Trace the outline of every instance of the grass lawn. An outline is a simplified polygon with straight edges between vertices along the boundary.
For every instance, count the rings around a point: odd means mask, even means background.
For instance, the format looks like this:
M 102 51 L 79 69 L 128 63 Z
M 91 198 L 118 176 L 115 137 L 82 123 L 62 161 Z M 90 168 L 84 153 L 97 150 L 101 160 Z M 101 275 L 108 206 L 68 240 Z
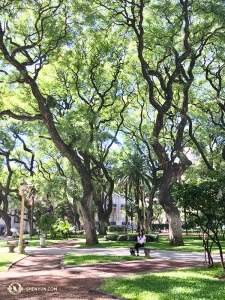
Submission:
M 218 263 L 215 268 L 211 269 L 207 268 L 195 268 L 175 271 L 171 271 L 141 275 L 124 278 L 106 279 L 104 285 L 100 286 L 99 290 L 107 292 L 127 299 L 138 300 L 171 300 L 169 299 L 178 300 L 221 300 L 225 298 L 224 280 L 220 280 L 214 277 L 221 274 L 221 268 Z
M 127 261 L 138 260 L 143 260 L 147 258 L 143 256 L 140 256 L 138 257 L 129 255 L 125 256 L 116 256 L 98 255 L 72 254 L 68 254 L 64 257 L 63 264 L 63 265 L 67 266 L 70 265 L 87 264 L 91 264 L 109 262 Z
M 10 264 L 25 256 L 26 256 L 26 254 L 10 253 L 1 253 L 0 256 L 0 272 L 4 272 Z M 27 237 L 23 238 L 29 242 L 29 244 L 25 249 L 29 254 L 29 246 L 36 247 L 40 247 L 40 238 L 37 236 L 33 236 L 32 239 L 29 237 Z M 80 237 L 76 235 L 67 239 L 63 239 L 61 236 L 57 236 L 55 239 L 47 238 L 46 241 L 46 245 L 48 246 L 54 243 L 72 239 L 75 238 L 76 238 Z M 7 241 L 15 241 L 18 239 L 13 239 L 8 238 L 10 239 L 0 241 L 0 248 L 8 247 L 7 246 Z
M 146 243 L 146 246 L 150 246 L 154 247 L 158 250 L 182 251 L 187 252 L 203 252 L 204 250 L 202 244 L 202 239 L 197 236 L 187 235 L 189 236 L 183 236 L 184 244 L 184 246 L 176 246 L 178 247 L 169 246 L 169 237 L 167 236 L 159 236 L 159 242 L 150 242 Z M 135 242 L 133 241 L 105 241 L 104 238 L 99 236 L 98 238 L 99 242 L 100 243 L 95 245 L 89 246 L 87 246 L 85 242 L 75 245 L 76 248 L 117 248 L 131 246 L 135 244 Z M 214 246 L 212 250 L 212 253 L 219 253 L 218 247 Z M 223 248 L 225 248 L 225 241 L 221 241 L 222 247 Z
M 22 254 L 12 253 L 1 253 L 0 266 L 0 272 L 2 272 L 6 271 L 7 267 L 14 262 L 26 256 L 27 255 Z
M 224 280 L 219 280 L 216 276 L 222 275 L 222 269 L 220 264 L 215 264 L 215 268 L 191 268 L 173 271 L 159 272 L 148 274 L 125 277 L 121 277 L 110 279 L 105 279 L 105 283 L 98 288 L 101 290 L 127 299 L 138 300 L 172 300 L 220 300 L 225 298 Z M 125 260 L 142 260 L 142 264 L 146 258 L 142 256 L 138 257 L 129 255 L 125 256 L 87 255 L 67 254 L 64 259 L 64 265 L 89 264 L 103 262 L 115 262 Z M 201 252 L 203 251 L 201 239 L 197 236 L 184 236 L 184 246 L 176 247 L 170 247 L 168 244 L 169 240 L 168 236 L 160 236 L 159 242 L 155 243 L 147 243 L 147 245 L 155 247 L 161 250 L 173 250 L 182 251 Z M 136 242 L 105 241 L 104 238 L 99 236 L 99 244 L 92 246 L 86 246 L 85 242 L 77 244 L 76 247 L 85 248 L 106 248 L 110 247 L 115 248 L 132 245 Z M 7 266 L 25 255 L 14 253 L 1 253 L 0 271 L 5 271 Z M 31 246 L 39 246 L 39 238 L 35 236 L 32 239 L 26 238 Z M 49 245 L 53 243 L 64 241 L 60 236 L 55 239 L 47 239 L 45 244 Z M 0 247 L 6 247 L 6 241 L 1 241 Z M 85 238 L 85 236 L 74 236 L 73 238 Z M 222 246 L 225 247 L 225 242 L 222 240 Z M 216 248 L 212 252 L 219 252 Z
M 50 236 L 47 237 L 46 242 L 45 241 L 46 246 L 49 246 L 54 243 L 66 241 L 76 238 L 85 237 L 84 235 L 75 235 L 68 237 L 70 238 L 64 239 L 61 235 L 57 235 L 56 238 L 50 238 Z M 27 247 L 31 246 L 34 247 L 40 247 L 40 237 L 39 237 L 36 235 L 31 238 L 26 236 L 25 235 L 24 240 L 25 240 L 29 242 L 29 244 Z M 0 241 L 0 248 L 7 247 L 7 241 L 15 241 L 19 239 L 17 238 L 18 239 L 10 238 L 6 239 L 8 240 L 4 240 Z

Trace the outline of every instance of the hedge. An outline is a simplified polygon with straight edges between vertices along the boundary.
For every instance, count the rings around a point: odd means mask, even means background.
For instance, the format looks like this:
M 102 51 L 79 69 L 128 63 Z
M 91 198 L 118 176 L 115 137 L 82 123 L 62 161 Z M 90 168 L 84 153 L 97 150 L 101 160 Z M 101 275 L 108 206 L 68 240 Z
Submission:
M 125 234 L 121 235 L 115 234 L 110 235 L 112 234 L 105 236 L 106 241 L 107 240 L 116 241 L 132 241 L 136 242 L 137 240 L 137 234 Z M 158 242 L 158 235 L 155 235 L 145 234 L 146 238 L 146 242 Z
M 122 225 L 110 225 L 112 226 L 108 226 L 108 232 L 124 232 L 124 226 Z

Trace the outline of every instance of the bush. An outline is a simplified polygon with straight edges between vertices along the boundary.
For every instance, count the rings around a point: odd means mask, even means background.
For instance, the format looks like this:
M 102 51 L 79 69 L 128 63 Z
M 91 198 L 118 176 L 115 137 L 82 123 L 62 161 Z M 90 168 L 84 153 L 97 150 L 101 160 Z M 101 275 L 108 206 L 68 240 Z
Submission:
M 83 230 L 79 230 L 81 231 L 77 231 L 73 234 L 78 235 L 82 235 L 86 232 Z
M 146 242 L 158 242 L 158 235 L 155 235 L 145 234 L 146 238 Z M 137 234 L 129 234 L 127 238 L 127 240 L 132 241 L 136 241 L 137 239 Z
M 108 226 L 108 232 L 124 232 L 124 226 L 122 225 L 111 225 L 113 226 Z
M 115 234 L 110 235 L 112 234 L 105 236 L 105 238 L 106 240 L 117 241 L 118 236 L 119 235 Z
M 137 241 L 137 234 L 130 234 L 127 236 L 127 240 L 130 241 Z
M 158 235 L 153 235 L 148 234 L 144 235 L 146 236 L 146 242 L 158 242 Z
M 158 232 L 162 230 L 166 230 L 169 229 L 169 224 L 165 223 L 167 224 L 152 224 L 152 231 L 154 232 Z
M 189 222 L 182 224 L 182 229 L 186 230 L 187 228 L 187 230 L 194 229 L 196 226 L 195 222 L 191 221 L 187 221 Z
M 118 235 L 117 240 L 120 241 L 127 241 L 128 239 L 128 235 L 127 234 L 125 235 Z

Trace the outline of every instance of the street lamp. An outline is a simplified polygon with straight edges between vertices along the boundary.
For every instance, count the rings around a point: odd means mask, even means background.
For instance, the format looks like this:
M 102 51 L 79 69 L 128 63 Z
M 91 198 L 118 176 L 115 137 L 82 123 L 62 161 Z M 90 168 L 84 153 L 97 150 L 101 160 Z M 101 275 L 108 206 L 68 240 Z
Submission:
M 20 221 L 20 231 L 19 240 L 18 249 L 20 254 L 24 253 L 23 244 L 23 229 L 24 213 L 24 206 L 25 198 L 25 194 L 27 190 L 27 183 L 24 181 L 20 183 L 20 190 L 22 194 L 21 212 Z

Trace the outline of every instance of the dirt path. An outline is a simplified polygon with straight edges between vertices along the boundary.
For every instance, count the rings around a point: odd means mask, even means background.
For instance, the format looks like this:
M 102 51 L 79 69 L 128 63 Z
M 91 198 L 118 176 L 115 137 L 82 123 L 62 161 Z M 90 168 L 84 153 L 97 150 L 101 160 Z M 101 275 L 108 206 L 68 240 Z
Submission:
M 33 254 L 19 261 L 11 267 L 9 268 L 8 272 L 1 273 L 0 280 L 0 300 L 6 299 L 9 300 L 18 300 L 22 299 L 27 300 L 54 300 L 61 299 L 68 300 L 72 299 L 95 300 L 107 299 L 111 300 L 117 298 L 94 291 L 95 289 L 101 282 L 101 278 L 88 272 L 76 272 L 74 275 L 67 271 L 67 269 L 61 270 L 61 262 L 64 255 L 55 255 Z M 67 242 L 52 244 L 51 248 L 73 247 L 78 241 L 76 240 L 67 241 Z
M 113 299 L 122 299 L 95 291 L 95 289 L 102 281 L 105 277 L 110 277 L 136 274 L 140 272 L 148 273 L 168 269 L 196 266 L 196 262 L 192 262 L 152 259 L 146 260 L 141 267 L 139 261 L 99 264 L 61 269 L 61 262 L 64 255 L 33 254 L 19 261 L 10 268 L 8 272 L 0 273 L 0 300 L 6 299 L 21 300 L 19 299 L 32 300 L 53 300 L 62 299 L 66 300 L 79 299 L 90 300 Z M 76 239 L 71 241 L 55 244 L 51 246 L 56 248 L 65 247 L 72 247 L 77 243 Z

